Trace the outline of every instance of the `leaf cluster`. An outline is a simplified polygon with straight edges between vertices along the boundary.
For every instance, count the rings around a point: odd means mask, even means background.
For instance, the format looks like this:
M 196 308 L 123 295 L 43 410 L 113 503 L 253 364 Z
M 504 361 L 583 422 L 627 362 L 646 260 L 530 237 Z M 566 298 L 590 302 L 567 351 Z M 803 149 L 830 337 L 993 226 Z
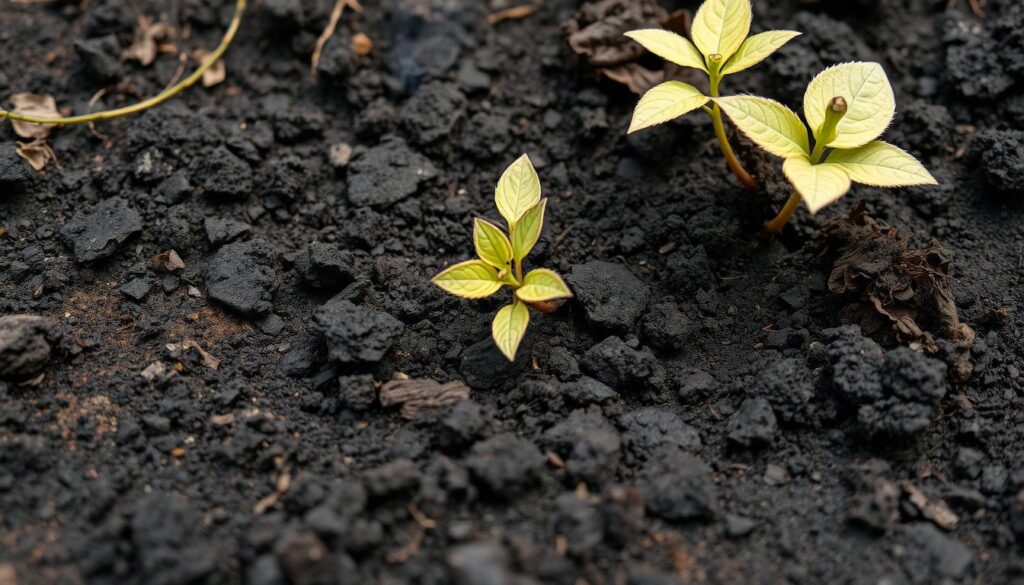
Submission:
M 931 174 L 912 156 L 900 148 L 878 139 L 891 122 L 896 111 L 893 91 L 883 68 L 877 63 L 850 62 L 828 68 L 813 79 L 806 90 L 803 107 L 806 126 L 795 111 L 770 99 L 746 95 L 715 98 L 715 102 L 741 131 L 767 152 L 784 159 L 783 171 L 813 213 L 844 195 L 854 182 L 880 187 L 891 187 L 937 184 Z M 808 134 L 808 127 L 815 143 L 812 150 Z
M 718 85 L 722 78 L 745 70 L 759 63 L 801 33 L 793 31 L 769 31 L 749 36 L 752 19 L 751 0 L 708 0 L 698 9 L 691 28 L 692 41 L 676 33 L 659 29 L 643 29 L 624 33 L 653 53 L 679 66 L 697 69 L 708 75 L 712 96 L 717 95 Z M 654 87 L 644 94 L 635 108 L 629 133 L 669 121 L 708 104 L 711 99 L 692 85 L 676 81 L 668 81 Z
M 473 239 L 475 250 L 478 258 L 453 265 L 433 278 L 432 282 L 447 292 L 463 298 L 474 299 L 489 297 L 506 285 L 513 290 L 513 302 L 499 310 L 492 323 L 492 335 L 497 346 L 510 361 L 514 360 L 519 345 L 525 335 L 530 317 L 527 305 L 572 297 L 572 293 L 558 274 L 551 270 L 539 268 L 531 270 L 523 277 L 523 263 L 541 235 L 547 203 L 547 198 L 542 199 L 539 177 L 528 156 L 524 154 L 504 171 L 495 189 L 495 202 L 499 212 L 506 222 L 507 230 L 481 218 L 474 219 Z

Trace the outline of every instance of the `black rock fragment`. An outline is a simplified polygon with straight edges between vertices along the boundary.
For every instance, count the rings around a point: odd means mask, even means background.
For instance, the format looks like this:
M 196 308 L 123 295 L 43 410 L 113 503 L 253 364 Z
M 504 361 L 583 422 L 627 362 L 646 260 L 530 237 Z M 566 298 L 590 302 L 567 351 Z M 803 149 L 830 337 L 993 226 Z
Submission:
M 313 325 L 323 336 L 331 360 L 343 364 L 370 363 L 380 361 L 387 353 L 398 339 L 404 328 L 402 322 L 387 313 L 356 305 L 339 295 L 313 310 Z
M 337 245 L 319 242 L 311 242 L 307 248 L 306 254 L 300 256 L 296 261 L 296 268 L 307 284 L 315 288 L 338 289 L 356 278 L 356 263 L 355 256 L 349 251 L 340 249 Z
M 17 154 L 17 148 L 15 142 L 6 142 L 0 145 L 0 191 L 7 193 L 19 193 L 24 191 L 31 183 L 34 177 L 34 172 L 31 166 Z
M 205 270 L 205 282 L 208 293 L 211 298 L 246 316 L 262 315 L 270 312 L 273 307 L 272 303 L 273 293 L 277 286 L 277 276 L 274 266 L 274 256 L 268 245 L 262 239 L 228 244 L 219 249 L 208 259 Z
M 74 41 L 74 47 L 87 72 L 97 80 L 103 82 L 119 81 L 124 75 L 124 71 L 121 59 L 121 48 L 114 34 L 91 39 L 82 39 Z
M 234 220 L 208 217 L 204 221 L 204 230 L 211 245 L 217 247 L 235 240 L 250 233 L 251 229 L 250 224 Z
M 416 193 L 421 184 L 436 176 L 437 171 L 428 159 L 410 149 L 402 139 L 395 137 L 390 137 L 371 149 L 356 153 L 349 166 L 348 198 L 352 205 L 382 207 L 396 203 Z
M 114 197 L 100 202 L 90 207 L 78 211 L 61 229 L 60 236 L 63 243 L 71 249 L 76 262 L 86 264 L 111 257 L 125 241 L 142 231 L 143 223 L 140 214 L 129 206 L 125 200 L 119 197 Z
M 618 337 L 611 336 L 589 349 L 584 356 L 581 366 L 584 372 L 622 393 L 633 393 L 651 386 L 655 386 L 663 381 L 664 374 L 655 357 L 649 352 L 633 349 Z
M 743 401 L 738 409 L 730 418 L 728 424 L 728 437 L 730 441 L 743 447 L 761 446 L 770 443 L 778 430 L 777 420 L 768 401 L 762 398 L 748 398 Z
M 659 450 L 649 461 L 642 471 L 640 478 L 640 486 L 644 494 L 647 509 L 652 513 L 668 520 L 681 521 L 711 518 L 717 507 L 717 490 L 711 479 L 711 470 L 701 459 L 691 454 L 670 447 Z
M 586 264 L 574 266 L 566 278 L 573 291 L 576 298 L 585 308 L 588 320 L 593 326 L 613 331 L 622 332 L 630 330 L 645 309 L 649 299 L 650 292 L 647 286 L 622 265 L 603 261 L 593 261 Z
M 41 373 L 49 362 L 54 347 L 62 338 L 61 330 L 51 321 L 43 317 L 32 315 L 10 315 L 0 317 L 0 380 L 16 382 L 27 380 Z
M 702 443 L 698 431 L 673 412 L 657 407 L 644 407 L 633 410 L 619 418 L 619 425 L 622 429 L 627 451 L 635 461 L 646 461 L 662 448 L 669 447 L 684 451 L 694 452 L 701 451 Z
M 512 497 L 534 483 L 537 479 L 546 459 L 532 442 L 509 433 L 504 433 L 475 444 L 464 462 L 475 480 L 492 493 L 505 497 Z
M 555 452 L 566 462 L 566 479 L 571 486 L 583 482 L 593 486 L 600 486 L 614 478 L 618 467 L 621 450 L 621 440 L 618 432 L 612 424 L 599 414 L 576 410 L 569 417 L 546 431 L 543 436 L 542 445 L 545 449 Z
M 241 199 L 247 197 L 252 190 L 253 184 L 252 170 L 249 164 L 224 147 L 219 147 L 212 151 L 207 159 L 203 177 L 203 186 L 207 194 L 228 199 Z
M 464 120 L 467 102 L 465 97 L 455 85 L 438 81 L 429 83 L 419 88 L 412 98 L 404 105 L 401 115 L 401 122 L 415 144 L 422 146 L 451 135 L 456 128 Z

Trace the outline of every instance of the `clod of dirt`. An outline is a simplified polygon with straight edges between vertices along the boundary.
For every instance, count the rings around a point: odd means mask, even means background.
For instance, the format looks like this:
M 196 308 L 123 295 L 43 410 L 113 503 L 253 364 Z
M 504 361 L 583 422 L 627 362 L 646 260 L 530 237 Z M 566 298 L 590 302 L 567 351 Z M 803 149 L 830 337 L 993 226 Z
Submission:
M 357 270 L 356 259 L 350 251 L 338 249 L 338 245 L 320 242 L 311 242 L 307 248 L 306 254 L 300 256 L 296 261 L 296 269 L 307 284 L 315 288 L 324 289 L 339 289 L 355 279 Z
M 920 434 L 931 425 L 938 403 L 947 393 L 946 364 L 904 347 L 886 353 L 873 341 L 863 336 L 859 328 L 855 326 L 827 330 L 828 352 L 832 367 L 832 383 L 844 398 L 857 408 L 857 423 L 869 437 L 879 438 L 908 439 Z
M 590 486 L 601 486 L 613 479 L 618 468 L 621 450 L 621 442 L 619 434 L 615 427 L 598 413 L 587 413 L 577 410 L 570 414 L 568 418 L 549 429 L 544 433 L 541 443 L 542 447 L 559 455 L 565 463 L 566 481 L 570 486 L 582 482 Z
M 440 422 L 438 439 L 439 445 L 445 452 L 461 451 L 476 442 L 490 437 L 494 431 L 494 421 L 482 405 L 470 399 L 465 399 L 457 402 L 447 410 Z
M 7 193 L 19 193 L 25 191 L 31 184 L 34 177 L 31 166 L 18 154 L 16 145 L 12 143 L 2 143 L 0 147 L 0 191 Z
M 1013 86 L 1014 79 L 1009 72 L 1010 55 L 1004 52 L 998 39 L 974 20 L 964 16 L 953 15 L 947 21 L 943 37 L 946 44 L 946 74 L 959 93 L 965 97 L 983 100 L 997 99 Z
M 733 443 L 744 448 L 759 447 L 770 444 L 778 431 L 778 425 L 776 417 L 769 402 L 763 398 L 746 398 L 728 421 L 728 439 Z
M 453 580 L 456 585 L 475 585 L 515 583 L 515 575 L 511 568 L 511 556 L 505 548 L 497 539 L 460 545 L 452 548 L 447 555 L 447 564 Z
M 625 85 L 635 93 L 640 93 L 665 79 L 663 70 L 652 70 L 635 63 L 645 51 L 639 44 L 624 36 L 624 32 L 644 28 L 659 28 L 670 16 L 654 0 L 600 0 L 586 3 L 562 26 L 562 33 L 567 35 L 569 44 L 575 53 L 584 57 L 589 65 L 610 78 Z
M 278 109 L 273 113 L 272 124 L 274 135 L 277 141 L 283 144 L 295 144 L 304 140 L 313 139 L 321 137 L 326 123 L 326 118 L 322 110 L 302 105 Z
M 566 279 L 572 289 L 577 300 L 582 304 L 586 311 L 588 322 L 597 327 L 615 332 L 622 332 L 630 330 L 646 308 L 650 295 L 648 287 L 623 265 L 602 261 L 593 261 L 586 264 L 573 266 Z
M 204 228 L 208 241 L 215 247 L 231 242 L 241 237 L 249 234 L 252 228 L 250 224 L 234 220 L 208 217 L 204 220 Z
M 487 389 L 499 387 L 512 380 L 529 364 L 529 335 L 517 353 L 516 362 L 511 362 L 499 351 L 490 336 L 466 348 L 460 359 L 460 371 L 465 382 L 473 389 Z
M 443 137 L 450 137 L 464 120 L 467 100 L 460 90 L 453 84 L 440 82 L 431 82 L 419 88 L 413 96 L 403 107 L 401 113 L 401 123 L 415 145 L 421 146 L 429 144 Z
M 339 295 L 313 310 L 313 326 L 323 336 L 331 360 L 343 364 L 371 363 L 380 361 L 387 353 L 398 339 L 404 328 L 402 322 L 387 313 L 374 310 L 356 305 Z
M 119 197 L 114 197 L 78 211 L 63 227 L 60 232 L 60 240 L 70 248 L 76 262 L 86 264 L 95 262 L 112 256 L 125 241 L 142 231 L 143 225 L 141 215 L 129 206 L 125 200 Z
M 49 362 L 55 345 L 61 340 L 62 334 L 59 328 L 51 321 L 43 317 L 32 315 L 8 315 L 0 318 L 0 380 L 16 382 L 28 380 L 40 374 Z
M 86 71 L 99 82 L 111 82 L 119 80 L 124 76 L 124 70 L 120 57 L 122 49 L 114 35 L 109 35 L 99 38 L 78 40 L 74 41 L 74 47 Z
M 656 348 L 667 351 L 680 351 L 689 340 L 695 329 L 690 320 L 678 307 L 674 302 L 664 302 L 653 306 L 643 318 L 643 330 L 645 338 Z
M 985 130 L 975 134 L 972 138 L 968 154 L 971 161 L 975 163 L 985 183 L 1000 194 L 1013 195 L 1024 194 L 1024 131 L 1016 130 Z
M 611 336 L 591 348 L 584 356 L 581 366 L 584 372 L 613 388 L 621 394 L 635 394 L 649 387 L 657 386 L 663 381 L 664 373 L 657 359 L 650 352 L 633 349 L 618 337 Z
M 118 289 L 121 294 L 137 303 L 141 303 L 152 289 L 153 283 L 151 280 L 139 277 L 134 279 L 123 285 Z
M 900 527 L 896 538 L 905 553 L 900 560 L 905 573 L 911 583 L 917 585 L 946 582 L 957 582 L 967 577 L 973 562 L 973 554 L 969 548 L 952 537 L 943 533 L 931 523 L 917 522 Z
M 702 443 L 698 431 L 692 426 L 688 424 L 678 415 L 668 410 L 656 407 L 644 407 L 632 411 L 620 417 L 618 422 L 624 433 L 627 457 L 627 463 L 643 462 L 649 460 L 660 449 L 668 447 L 695 453 L 702 449 Z
M 311 532 L 288 532 L 274 545 L 274 552 L 281 567 L 288 578 L 289 583 L 313 585 L 323 583 L 347 583 L 348 579 L 339 579 L 339 575 L 350 577 L 356 574 L 355 564 L 349 556 L 343 552 L 329 550 L 320 538 Z
M 357 149 L 349 166 L 348 199 L 353 205 L 362 206 L 384 207 L 398 202 L 416 193 L 421 184 L 436 176 L 437 171 L 428 159 L 410 149 L 403 139 L 391 136 L 368 150 Z
M 645 466 L 640 475 L 639 485 L 644 494 L 646 507 L 649 512 L 668 520 L 677 521 L 708 519 L 713 516 L 717 508 L 717 489 L 711 478 L 711 471 L 708 465 L 697 456 L 669 447 L 658 450 Z
M 431 379 L 401 379 L 387 382 L 381 387 L 379 396 L 381 404 L 385 407 L 401 406 L 401 417 L 411 420 L 435 417 L 440 409 L 469 398 L 470 388 L 462 382 L 454 381 L 443 384 Z
M 910 250 L 907 240 L 901 237 L 896 229 L 869 216 L 861 204 L 849 215 L 830 220 L 823 228 L 827 249 L 838 255 L 829 278 L 829 291 L 857 299 L 842 312 L 846 321 L 859 323 L 866 334 L 878 333 L 887 323 L 897 341 L 924 348 L 932 354 L 938 351 L 935 335 L 968 347 L 975 339 L 974 330 L 960 321 L 950 285 L 949 260 L 942 248 L 934 241 L 921 250 Z M 964 364 L 958 368 L 957 376 L 969 375 L 969 366 Z
M 475 480 L 492 493 L 507 498 L 512 497 L 529 487 L 537 480 L 546 459 L 533 443 L 508 432 L 474 444 L 464 462 Z
M 138 502 L 130 523 L 131 542 L 140 561 L 146 582 L 158 585 L 183 585 L 203 578 L 215 570 L 223 553 L 216 544 L 204 538 L 201 531 L 204 524 L 196 511 L 183 496 L 162 492 L 154 492 Z
M 404 492 L 415 490 L 419 485 L 423 475 L 414 462 L 408 459 L 399 459 L 368 471 L 363 474 L 363 482 L 370 497 L 374 499 L 383 499 Z
M 591 404 L 603 404 L 611 401 L 617 397 L 617 393 L 611 388 L 605 384 L 595 379 L 588 376 L 582 376 L 577 380 L 563 384 L 561 393 L 568 399 L 582 406 L 587 406 Z
M 555 509 L 553 527 L 556 535 L 566 540 L 566 552 L 573 557 L 583 557 L 588 554 L 604 540 L 605 522 L 602 514 L 597 505 L 599 500 L 593 496 L 582 495 L 575 493 L 566 493 L 559 496 L 555 501 Z
M 225 245 L 208 258 L 205 270 L 205 282 L 209 297 L 247 316 L 264 315 L 272 310 L 273 293 L 278 285 L 277 274 L 274 268 L 274 256 L 269 246 L 262 239 Z
M 207 159 L 202 184 L 207 194 L 219 197 L 234 199 L 241 199 L 247 197 L 253 189 L 253 174 L 250 165 L 226 148 L 221 147 L 214 150 Z
M 751 388 L 751 394 L 767 400 L 775 414 L 785 423 L 807 424 L 809 415 L 813 408 L 812 399 L 814 392 L 814 385 L 809 371 L 803 360 L 795 358 L 790 358 L 777 361 L 766 367 L 757 374 Z

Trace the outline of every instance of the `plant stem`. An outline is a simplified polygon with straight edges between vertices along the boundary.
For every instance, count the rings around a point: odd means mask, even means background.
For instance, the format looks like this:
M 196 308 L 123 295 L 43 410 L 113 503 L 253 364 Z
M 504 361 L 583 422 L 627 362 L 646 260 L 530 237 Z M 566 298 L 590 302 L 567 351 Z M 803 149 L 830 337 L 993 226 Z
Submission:
M 715 133 L 722 152 L 730 169 L 744 187 L 750 190 L 756 190 L 760 188 L 756 179 L 745 170 L 732 148 L 725 130 L 720 107 L 716 104 L 710 108 L 705 106 L 704 110 L 708 113 L 712 120 Z M 720 62 L 711 61 L 709 74 L 710 80 L 710 88 L 711 98 L 719 97 L 719 86 L 721 79 L 718 69 L 720 66 Z
M 63 125 L 71 125 L 111 119 L 141 112 L 156 106 L 174 97 L 193 85 L 202 78 L 203 74 L 219 60 L 227 50 L 238 30 L 247 4 L 247 0 L 237 0 L 234 14 L 232 20 L 219 45 L 190 76 L 173 86 L 153 97 L 132 105 L 120 108 L 78 116 L 57 118 L 33 116 L 25 115 L 0 109 L 0 120 L 7 119 L 40 124 Z
M 802 198 L 800 194 L 794 190 L 782 209 L 775 218 L 764 223 L 764 229 L 770 233 L 777 233 L 781 231 L 798 208 Z M 825 149 L 825 140 L 819 140 L 816 143 L 810 158 L 812 164 L 818 164 L 822 159 Z

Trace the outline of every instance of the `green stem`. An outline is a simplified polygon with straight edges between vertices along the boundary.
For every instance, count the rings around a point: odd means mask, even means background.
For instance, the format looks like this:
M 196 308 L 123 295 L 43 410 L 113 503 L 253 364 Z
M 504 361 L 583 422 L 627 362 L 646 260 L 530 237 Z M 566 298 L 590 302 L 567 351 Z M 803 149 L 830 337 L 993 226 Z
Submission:
M 77 116 L 56 118 L 25 115 L 0 109 L 0 119 L 7 119 L 40 124 L 65 125 L 79 124 L 110 119 L 138 113 L 156 106 L 174 97 L 192 86 L 202 78 L 203 74 L 219 60 L 227 50 L 238 30 L 247 4 L 247 0 L 237 0 L 233 18 L 220 44 L 203 62 L 192 74 L 177 84 L 167 89 L 156 96 L 132 105 L 116 109 Z
M 795 190 L 789 198 L 782 209 L 775 218 L 764 223 L 764 229 L 770 233 L 779 233 L 784 227 L 798 208 L 802 200 L 801 195 Z M 825 140 L 820 140 L 816 142 L 810 159 L 812 164 L 817 164 L 822 161 L 822 158 L 825 151 Z
M 760 188 L 756 179 L 745 170 L 735 153 L 728 139 L 725 129 L 720 107 L 716 104 L 710 108 L 705 106 L 704 109 L 712 119 L 714 131 L 719 143 L 721 151 L 730 169 L 744 187 L 750 190 L 756 190 Z M 709 59 L 710 94 L 712 98 L 719 97 L 719 88 L 721 77 L 718 71 L 721 64 L 720 59 L 717 61 Z

